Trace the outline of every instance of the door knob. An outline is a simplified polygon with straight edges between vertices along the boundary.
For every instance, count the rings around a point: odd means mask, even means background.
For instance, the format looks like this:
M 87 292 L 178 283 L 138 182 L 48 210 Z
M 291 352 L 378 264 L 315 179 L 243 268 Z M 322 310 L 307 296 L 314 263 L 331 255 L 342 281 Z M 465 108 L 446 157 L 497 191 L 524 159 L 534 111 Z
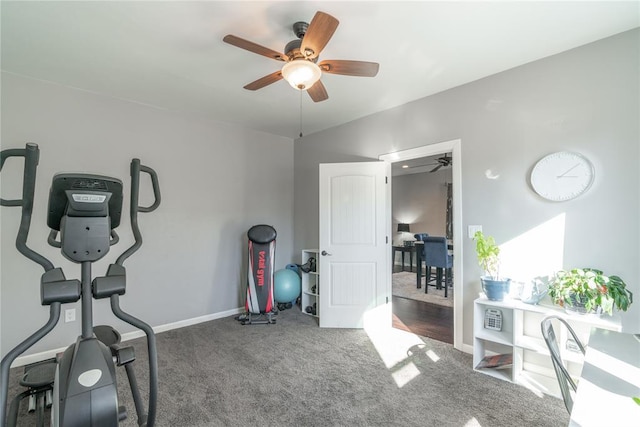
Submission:
M 327 252 L 324 249 L 321 253 L 322 256 L 331 256 L 331 254 Z

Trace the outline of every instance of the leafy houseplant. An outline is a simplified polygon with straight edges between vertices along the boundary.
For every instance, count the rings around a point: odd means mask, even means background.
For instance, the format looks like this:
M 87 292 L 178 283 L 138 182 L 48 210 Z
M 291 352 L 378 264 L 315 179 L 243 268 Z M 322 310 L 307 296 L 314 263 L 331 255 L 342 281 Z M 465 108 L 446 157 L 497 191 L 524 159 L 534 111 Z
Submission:
M 605 276 L 602 271 L 591 268 L 584 268 L 558 271 L 549 286 L 549 295 L 556 304 L 563 306 L 568 310 L 583 313 L 595 312 L 599 310 L 611 316 L 614 308 L 621 311 L 626 311 L 633 301 L 633 295 L 626 287 L 625 283 L 619 276 Z
M 503 301 L 505 295 L 509 293 L 511 279 L 507 278 L 501 278 L 499 272 L 500 258 L 499 260 L 500 248 L 495 244 L 495 239 L 491 236 L 485 236 L 481 231 L 477 231 L 474 235 L 474 239 L 476 243 L 476 252 L 479 265 L 485 271 L 485 276 L 481 276 L 482 288 L 489 300 Z

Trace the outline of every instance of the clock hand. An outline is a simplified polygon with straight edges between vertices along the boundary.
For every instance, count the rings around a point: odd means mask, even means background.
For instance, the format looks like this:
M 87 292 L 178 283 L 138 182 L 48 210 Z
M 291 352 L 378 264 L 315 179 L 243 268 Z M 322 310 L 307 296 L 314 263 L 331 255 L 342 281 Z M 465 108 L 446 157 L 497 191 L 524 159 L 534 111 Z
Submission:
M 566 176 L 568 173 L 580 165 L 578 164 L 575 165 L 566 171 L 562 174 L 558 176 L 557 177 L 557 178 L 561 178 Z

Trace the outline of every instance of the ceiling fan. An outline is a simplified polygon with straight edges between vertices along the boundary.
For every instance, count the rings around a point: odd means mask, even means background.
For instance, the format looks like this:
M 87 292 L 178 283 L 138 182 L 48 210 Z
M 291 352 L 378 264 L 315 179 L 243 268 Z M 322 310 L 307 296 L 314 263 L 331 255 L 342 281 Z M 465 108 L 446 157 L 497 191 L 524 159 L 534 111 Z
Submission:
M 352 76 L 375 77 L 379 68 L 379 63 L 350 60 L 324 60 L 318 63 L 319 55 L 334 33 L 339 23 L 337 19 L 326 13 L 318 11 L 314 16 L 310 23 L 302 22 L 293 23 L 293 31 L 298 39 L 292 40 L 285 46 L 284 54 L 233 35 L 226 35 L 222 40 L 232 45 L 269 58 L 284 62 L 282 69 L 261 78 L 244 86 L 248 90 L 257 90 L 276 82 L 284 78 L 293 87 L 298 90 L 306 90 L 314 102 L 319 102 L 328 99 L 328 94 L 320 79 L 323 72 L 328 73 Z
M 431 163 L 424 165 L 419 165 L 407 166 L 407 168 L 416 168 L 428 166 L 436 165 L 433 169 L 428 172 L 432 173 L 435 172 L 442 168 L 443 167 L 447 167 L 451 165 L 452 163 L 452 157 L 449 156 L 447 152 L 443 156 L 435 159 L 436 163 Z
M 436 161 L 437 163 L 434 164 L 438 165 L 430 171 L 430 173 L 434 172 L 440 169 L 440 168 L 450 166 L 452 162 L 452 158 L 448 156 L 448 153 L 445 153 L 444 156 L 437 158 Z

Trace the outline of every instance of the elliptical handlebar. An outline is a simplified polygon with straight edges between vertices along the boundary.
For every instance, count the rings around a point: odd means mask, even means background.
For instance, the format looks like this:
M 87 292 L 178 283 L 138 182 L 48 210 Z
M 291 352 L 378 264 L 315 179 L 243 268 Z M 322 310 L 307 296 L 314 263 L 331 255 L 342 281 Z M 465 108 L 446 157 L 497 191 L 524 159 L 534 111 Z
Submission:
M 138 212 L 143 212 L 145 213 L 154 211 L 160 205 L 161 197 L 158 178 L 156 172 L 151 168 L 141 164 L 138 158 L 132 159 L 130 168 L 131 180 L 130 209 L 130 218 L 131 226 L 135 241 L 133 245 L 120 255 L 116 261 L 117 264 L 122 266 L 125 260 L 139 249 L 143 242 L 141 233 L 138 224 Z M 150 175 L 153 190 L 154 202 L 151 206 L 145 207 L 139 205 L 140 172 L 144 172 Z
M 0 152 L 0 171 L 1 171 L 6 160 L 10 157 L 25 157 L 25 175 L 28 168 L 30 170 L 37 166 L 39 158 L 39 150 L 37 145 L 28 143 L 25 149 L 8 149 Z M 0 206 L 22 206 L 23 199 L 6 200 L 0 197 Z M 28 188 L 26 180 L 23 184 L 23 197 Z M 35 186 L 35 178 L 31 184 Z
M 148 409 L 146 417 L 142 420 L 139 419 L 139 425 L 143 425 L 146 427 L 153 427 L 155 423 L 157 407 L 158 391 L 158 371 L 157 352 L 155 335 L 151 326 L 143 321 L 123 311 L 119 304 L 119 295 L 113 294 L 110 298 L 111 309 L 115 316 L 127 323 L 143 331 L 147 338 L 148 363 L 149 371 Z
M 136 205 L 137 209 L 141 212 L 145 212 L 146 213 L 154 211 L 159 206 L 161 201 L 161 197 L 157 175 L 155 171 L 151 168 L 145 165 L 141 165 L 139 159 L 133 159 L 131 164 L 132 184 L 132 195 L 134 191 L 133 184 L 133 175 L 137 176 L 135 192 L 137 196 L 139 189 L 139 172 L 141 171 L 146 173 L 150 175 L 154 196 L 154 203 L 148 207 L 144 207 Z
M 32 214 L 35 189 L 37 167 L 39 162 L 39 149 L 37 144 L 31 143 L 27 143 L 24 149 L 8 149 L 0 152 L 0 171 L 9 157 L 24 157 L 24 163 L 22 199 L 7 200 L 0 198 L 0 206 L 15 207 L 20 206 L 22 209 L 21 220 L 16 240 L 16 247 L 20 253 L 29 259 L 39 264 L 47 271 L 54 269 L 54 265 L 45 257 L 30 248 L 26 244 L 29 232 Z
M 135 158 L 131 162 L 130 170 L 131 178 L 130 211 L 130 223 L 135 240 L 134 244 L 130 247 L 117 258 L 116 263 L 122 267 L 125 260 L 139 249 L 142 245 L 143 239 L 138 224 L 138 212 L 152 212 L 160 205 L 161 197 L 159 183 L 156 172 L 151 168 L 141 164 L 139 159 Z M 148 410 L 146 418 L 141 425 L 148 427 L 154 427 L 157 407 L 158 383 L 158 374 L 157 353 L 155 335 L 152 327 L 143 321 L 123 311 L 120 307 L 118 294 L 110 295 L 111 309 L 115 316 L 127 323 L 143 331 L 147 338 L 147 344 L 149 368 L 149 393 Z M 140 172 L 144 172 L 150 175 L 153 190 L 154 200 L 153 204 L 147 207 L 139 206 Z
M 16 240 L 16 247 L 21 254 L 42 266 L 46 272 L 54 269 L 54 265 L 43 256 L 29 248 L 26 244 L 30 228 L 35 190 L 36 176 L 37 167 L 39 162 L 39 149 L 37 144 L 27 143 L 24 149 L 9 149 L 0 151 L 0 172 L 9 157 L 24 157 L 22 199 L 7 200 L 0 198 L 0 206 L 14 207 L 21 206 L 21 220 Z M 52 331 L 59 319 L 62 305 L 58 302 L 50 304 L 50 313 L 48 322 L 4 356 L 0 364 L 0 426 L 4 426 L 7 421 L 5 413 L 8 391 L 9 374 L 11 365 L 16 358 L 47 334 Z

